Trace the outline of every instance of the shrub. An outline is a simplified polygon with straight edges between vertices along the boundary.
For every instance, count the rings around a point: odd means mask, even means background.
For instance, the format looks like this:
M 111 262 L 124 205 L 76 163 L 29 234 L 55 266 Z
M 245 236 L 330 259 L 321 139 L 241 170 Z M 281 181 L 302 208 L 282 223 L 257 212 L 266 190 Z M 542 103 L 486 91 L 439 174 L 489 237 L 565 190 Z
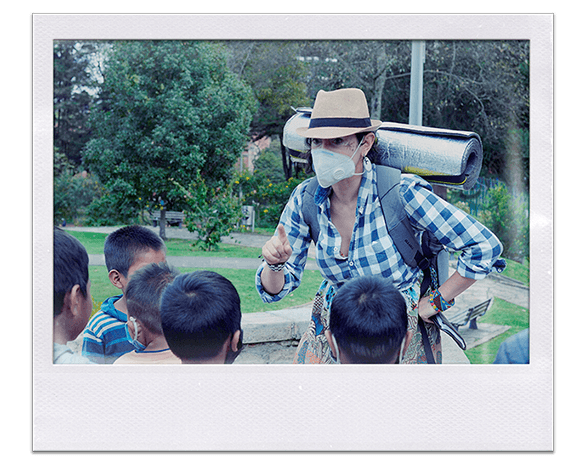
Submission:
M 498 185 L 488 190 L 484 202 L 484 209 L 481 214 L 481 219 L 484 224 L 494 232 L 503 244 L 504 248 L 503 256 L 522 262 L 529 257 L 529 235 L 530 229 L 528 215 L 528 198 L 523 194 L 511 194 L 504 183 L 499 183 Z
M 196 245 L 205 250 L 209 251 L 217 249 L 223 236 L 228 236 L 242 217 L 242 211 L 240 202 L 233 194 L 232 184 L 221 184 L 216 187 L 209 188 L 198 170 L 194 180 L 187 188 L 172 180 L 182 193 L 186 206 L 184 211 L 186 228 L 191 232 L 197 232 L 198 236 Z

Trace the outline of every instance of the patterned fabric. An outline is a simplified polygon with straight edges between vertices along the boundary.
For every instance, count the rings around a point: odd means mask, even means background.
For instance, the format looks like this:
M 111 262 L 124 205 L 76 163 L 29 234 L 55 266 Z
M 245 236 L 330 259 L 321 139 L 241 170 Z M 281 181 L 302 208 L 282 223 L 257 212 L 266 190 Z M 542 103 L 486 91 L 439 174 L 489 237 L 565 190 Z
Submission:
M 407 266 L 389 236 L 377 193 L 375 166 L 369 171 L 364 171 L 362 178 L 357 205 L 357 215 L 347 257 L 340 255 L 341 236 L 331 221 L 329 196 L 332 190 L 318 187 L 314 201 L 318 205 L 320 230 L 316 248 L 316 259 L 323 277 L 338 288 L 347 280 L 361 275 L 379 274 L 389 279 L 402 291 L 410 287 L 422 276 L 421 269 Z M 502 253 L 502 244 L 489 230 L 467 214 L 438 197 L 427 182 L 415 175 L 403 174 L 400 186 L 400 191 L 404 207 L 418 238 L 423 230 L 430 229 L 445 247 L 462 252 L 458 261 L 458 271 L 462 276 L 475 279 L 482 279 L 490 272 Z M 260 277 L 265 265 L 259 267 L 256 276 L 256 287 L 264 303 L 279 301 L 299 286 L 303 272 L 311 239 L 309 228 L 302 216 L 302 199 L 306 185 L 305 181 L 293 191 L 279 222 L 284 225 L 293 253 L 285 267 L 285 285 L 278 295 L 270 295 L 262 288 Z
M 123 295 L 107 298 L 102 304 L 101 308 L 89 321 L 83 335 L 83 339 L 82 354 L 93 362 L 101 364 L 112 364 L 117 358 L 126 353 L 133 351 L 134 347 L 127 338 L 125 326 L 127 321 L 127 315 L 115 309 L 114 304 Z

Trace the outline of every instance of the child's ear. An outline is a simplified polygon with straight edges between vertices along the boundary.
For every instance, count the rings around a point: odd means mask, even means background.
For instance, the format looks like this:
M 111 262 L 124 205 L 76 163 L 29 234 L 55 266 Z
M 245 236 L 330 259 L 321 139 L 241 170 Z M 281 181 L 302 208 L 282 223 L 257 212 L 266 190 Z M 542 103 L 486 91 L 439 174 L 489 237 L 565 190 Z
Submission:
M 62 312 L 68 317 L 77 315 L 81 309 L 81 305 L 80 305 L 83 301 L 81 300 L 82 294 L 80 290 L 80 285 L 76 284 L 71 289 L 65 296 L 63 302 Z
M 109 272 L 108 276 L 110 281 L 113 285 L 119 289 L 123 290 L 122 276 L 120 272 L 115 269 L 113 269 Z
M 75 284 L 71 290 L 70 295 L 71 305 L 70 309 L 73 315 L 76 316 L 79 314 L 82 308 L 81 304 L 83 303 L 81 289 L 79 284 Z
M 331 351 L 333 355 L 333 358 L 337 359 L 337 354 L 334 341 L 333 342 L 332 332 L 328 329 L 326 330 L 325 331 L 325 336 L 330 346 Z
M 232 335 L 231 344 L 231 348 L 232 352 L 237 352 L 239 348 L 239 346 L 238 346 L 240 338 L 241 332 L 242 331 L 238 330 Z

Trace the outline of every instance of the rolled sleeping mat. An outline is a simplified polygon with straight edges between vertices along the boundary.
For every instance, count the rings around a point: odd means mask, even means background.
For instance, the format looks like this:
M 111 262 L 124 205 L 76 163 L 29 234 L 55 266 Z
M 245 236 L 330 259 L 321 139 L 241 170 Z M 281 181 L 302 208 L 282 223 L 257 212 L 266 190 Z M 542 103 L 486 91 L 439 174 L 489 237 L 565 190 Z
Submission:
M 431 183 L 457 189 L 468 190 L 474 186 L 478 178 L 482 166 L 483 154 L 482 142 L 478 134 L 472 132 L 416 126 L 394 123 L 383 123 L 377 131 L 377 163 L 397 168 L 404 172 L 419 175 Z
M 376 132 L 378 157 L 376 163 L 400 169 L 402 172 L 420 175 L 431 183 L 462 190 L 469 190 L 475 185 L 482 166 L 483 152 L 481 140 L 477 133 L 385 122 Z M 283 144 L 290 152 L 292 158 L 300 162 L 301 154 L 308 152 L 309 148 L 305 138 L 296 133 L 296 128 L 309 126 L 311 108 L 298 108 L 285 125 L 283 132 Z

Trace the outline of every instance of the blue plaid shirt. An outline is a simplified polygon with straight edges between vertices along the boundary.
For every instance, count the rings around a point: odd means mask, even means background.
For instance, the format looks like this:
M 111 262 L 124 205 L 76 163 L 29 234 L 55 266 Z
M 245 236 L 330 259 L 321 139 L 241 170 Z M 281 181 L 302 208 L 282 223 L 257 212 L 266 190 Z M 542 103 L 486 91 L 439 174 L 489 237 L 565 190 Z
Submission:
M 315 196 L 315 203 L 319 208 L 320 233 L 316 244 L 316 259 L 322 276 L 338 287 L 351 278 L 364 275 L 379 274 L 391 280 L 401 291 L 410 288 L 423 274 L 419 267 L 412 268 L 405 263 L 388 233 L 377 191 L 375 166 L 363 173 L 358 197 L 355 223 L 347 257 L 342 256 L 340 252 L 342 238 L 331 220 L 329 195 L 332 189 L 318 187 Z M 443 200 L 434 193 L 429 183 L 415 175 L 403 174 L 400 185 L 400 192 L 402 201 L 418 240 L 423 230 L 430 229 L 446 248 L 460 252 L 457 269 L 461 276 L 481 280 L 490 272 L 502 253 L 502 244 L 493 233 L 470 216 Z M 302 215 L 302 201 L 306 185 L 304 181 L 292 193 L 280 219 L 286 231 L 293 252 L 284 269 L 285 285 L 278 295 L 270 295 L 263 289 L 260 278 L 265 262 L 258 268 L 255 283 L 263 302 L 277 302 L 299 286 L 304 269 L 311 240 L 310 231 Z

